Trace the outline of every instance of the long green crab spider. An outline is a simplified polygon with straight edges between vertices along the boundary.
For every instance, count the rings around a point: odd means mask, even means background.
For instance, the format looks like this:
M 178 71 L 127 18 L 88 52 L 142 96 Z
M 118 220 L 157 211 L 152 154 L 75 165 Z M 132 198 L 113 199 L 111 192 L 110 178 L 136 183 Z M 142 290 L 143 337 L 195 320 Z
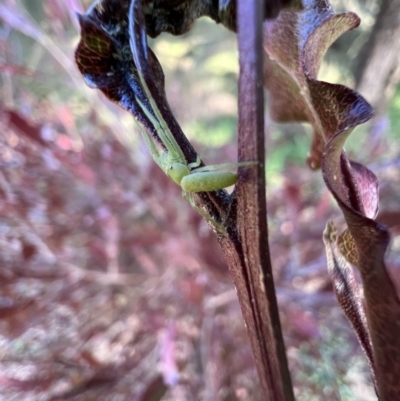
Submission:
M 218 170 L 226 170 L 241 166 L 248 166 L 256 164 L 255 162 L 228 163 L 210 166 L 198 167 L 201 162 L 198 156 L 197 161 L 193 163 L 187 163 L 182 151 L 166 125 L 164 120 L 159 116 L 160 120 L 156 119 L 138 98 L 137 100 L 140 106 L 154 127 L 162 142 L 168 151 L 160 151 L 159 147 L 145 129 L 141 130 L 145 142 L 149 149 L 151 156 L 159 167 L 177 184 L 182 188 L 183 196 L 197 212 L 198 212 L 208 221 L 221 231 L 226 231 L 223 226 L 197 206 L 194 199 L 193 193 L 213 191 L 223 189 L 236 184 L 238 178 L 236 173 Z M 150 102 L 155 114 L 157 113 L 153 101 Z M 164 126 L 160 121 L 164 122 Z
M 150 105 L 150 110 L 136 97 L 137 102 L 146 116 L 153 126 L 166 150 L 161 150 L 146 129 L 142 129 L 143 137 L 156 164 L 177 184 L 183 189 L 183 196 L 191 205 L 198 212 L 215 227 L 222 231 L 226 231 L 225 227 L 215 220 L 196 205 L 194 198 L 194 193 L 220 190 L 236 184 L 238 178 L 237 174 L 220 170 L 226 170 L 238 167 L 255 165 L 256 162 L 229 163 L 211 166 L 200 167 L 201 161 L 198 155 L 196 162 L 188 163 L 180 147 L 174 137 L 162 115 L 154 99 L 136 59 L 135 60 L 137 69 L 142 86 L 145 92 Z M 132 1 L 130 8 L 130 45 L 133 56 L 136 58 L 134 38 L 135 38 L 133 27 L 134 15 L 134 5 L 135 1 Z

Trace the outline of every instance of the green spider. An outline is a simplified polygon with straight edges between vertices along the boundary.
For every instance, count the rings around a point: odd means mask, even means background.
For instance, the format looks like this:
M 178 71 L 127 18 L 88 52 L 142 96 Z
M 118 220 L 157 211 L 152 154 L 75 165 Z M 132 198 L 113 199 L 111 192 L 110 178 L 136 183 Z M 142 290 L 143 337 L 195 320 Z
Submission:
M 188 163 L 180 147 L 174 137 L 162 115 L 155 101 L 143 75 L 140 69 L 136 51 L 135 50 L 137 45 L 134 41 L 135 36 L 133 26 L 135 1 L 132 1 L 130 9 L 130 45 L 138 70 L 139 77 L 143 88 L 149 101 L 151 111 L 142 103 L 138 97 L 136 99 L 139 105 L 155 129 L 161 141 L 166 148 L 162 151 L 145 129 L 142 129 L 143 137 L 156 164 L 177 184 L 182 188 L 184 197 L 191 205 L 197 211 L 217 228 L 225 232 L 224 227 L 198 207 L 195 203 L 193 193 L 206 192 L 220 190 L 236 184 L 238 178 L 237 174 L 227 171 L 220 171 L 231 169 L 238 167 L 255 165 L 256 162 L 229 163 L 211 166 L 200 167 L 201 161 L 198 155 L 196 162 Z
M 220 171 L 234 168 L 240 166 L 250 166 L 256 164 L 255 162 L 228 163 L 210 166 L 198 167 L 201 163 L 199 156 L 196 162 L 192 163 L 187 163 L 186 159 L 172 134 L 166 124 L 153 100 L 149 98 L 152 109 L 158 118 L 156 119 L 138 98 L 137 100 L 140 106 L 156 130 L 159 137 L 167 151 L 160 151 L 153 138 L 149 135 L 145 129 L 141 130 L 145 141 L 154 160 L 159 167 L 177 184 L 182 188 L 183 196 L 191 205 L 196 210 L 215 227 L 225 232 L 224 227 L 196 205 L 193 197 L 193 193 L 214 191 L 226 188 L 235 184 L 238 179 L 237 174 L 225 171 Z

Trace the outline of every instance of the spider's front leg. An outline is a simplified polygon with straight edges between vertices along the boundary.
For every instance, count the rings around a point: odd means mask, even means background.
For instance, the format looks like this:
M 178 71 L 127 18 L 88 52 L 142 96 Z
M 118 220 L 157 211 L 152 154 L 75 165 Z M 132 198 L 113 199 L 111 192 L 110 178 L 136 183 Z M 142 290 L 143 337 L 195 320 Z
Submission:
M 197 169 L 201 164 L 201 160 L 198 154 L 196 160 L 197 161 L 188 164 L 188 168 L 191 170 Z

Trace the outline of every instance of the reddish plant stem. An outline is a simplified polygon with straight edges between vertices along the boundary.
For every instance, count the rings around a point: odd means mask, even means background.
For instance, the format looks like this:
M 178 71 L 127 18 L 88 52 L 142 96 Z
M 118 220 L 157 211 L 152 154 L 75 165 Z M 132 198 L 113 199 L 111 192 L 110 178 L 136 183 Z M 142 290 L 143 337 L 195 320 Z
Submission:
M 265 401 L 292 401 L 294 397 L 280 324 L 269 251 L 266 212 L 265 179 L 264 161 L 265 157 L 264 140 L 264 111 L 262 57 L 262 41 L 263 3 L 256 0 L 240 0 L 238 4 L 238 31 L 240 70 L 239 85 L 239 161 L 258 161 L 256 166 L 239 171 L 239 182 L 237 186 L 237 227 L 228 227 L 229 240 L 221 237 L 220 241 L 225 253 L 236 288 L 249 336 Z

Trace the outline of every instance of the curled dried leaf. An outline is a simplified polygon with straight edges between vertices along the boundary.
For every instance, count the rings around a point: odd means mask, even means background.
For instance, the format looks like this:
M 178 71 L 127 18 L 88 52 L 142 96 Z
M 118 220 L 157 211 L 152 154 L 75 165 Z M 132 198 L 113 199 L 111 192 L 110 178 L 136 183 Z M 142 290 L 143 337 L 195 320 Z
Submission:
M 326 249 L 328 273 L 332 281 L 335 295 L 344 313 L 350 322 L 359 340 L 361 346 L 367 357 L 375 387 L 377 386 L 375 374 L 373 351 L 367 323 L 364 305 L 360 294 L 360 290 L 354 275 L 352 268 L 343 256 L 341 251 L 339 251 L 337 232 L 333 222 L 328 222 L 323 234 L 323 239 Z
M 317 73 L 326 50 L 342 33 L 359 25 L 359 18 L 353 13 L 335 14 L 326 0 L 312 0 L 305 2 L 303 12 L 294 13 L 284 10 L 276 21 L 267 22 L 265 26 L 265 49 L 267 56 L 265 68 L 265 83 L 271 94 L 271 116 L 278 121 L 306 121 L 312 124 L 314 132 L 308 163 L 312 169 L 321 167 L 324 180 L 343 212 L 349 229 L 336 239 L 336 234 L 324 237 L 327 246 L 328 264 L 336 267 L 334 271 L 343 272 L 348 271 L 347 262 L 339 250 L 340 249 L 350 262 L 356 264 L 361 273 L 366 304 L 366 314 L 372 342 L 379 396 L 383 399 L 400 399 L 400 387 L 397 379 L 400 369 L 400 303 L 394 286 L 388 274 L 384 261 L 384 257 L 389 241 L 389 234 L 386 228 L 374 221 L 378 210 L 378 182 L 374 174 L 361 164 L 349 161 L 343 149 L 344 144 L 354 127 L 368 120 L 373 114 L 371 106 L 356 92 L 346 87 L 317 80 Z M 349 302 L 357 296 L 355 289 L 348 285 L 349 290 L 340 295 Z M 355 321 L 350 313 L 349 318 L 354 326 Z M 397 372 L 394 376 L 386 372 Z M 338 260 L 342 261 L 337 267 Z

